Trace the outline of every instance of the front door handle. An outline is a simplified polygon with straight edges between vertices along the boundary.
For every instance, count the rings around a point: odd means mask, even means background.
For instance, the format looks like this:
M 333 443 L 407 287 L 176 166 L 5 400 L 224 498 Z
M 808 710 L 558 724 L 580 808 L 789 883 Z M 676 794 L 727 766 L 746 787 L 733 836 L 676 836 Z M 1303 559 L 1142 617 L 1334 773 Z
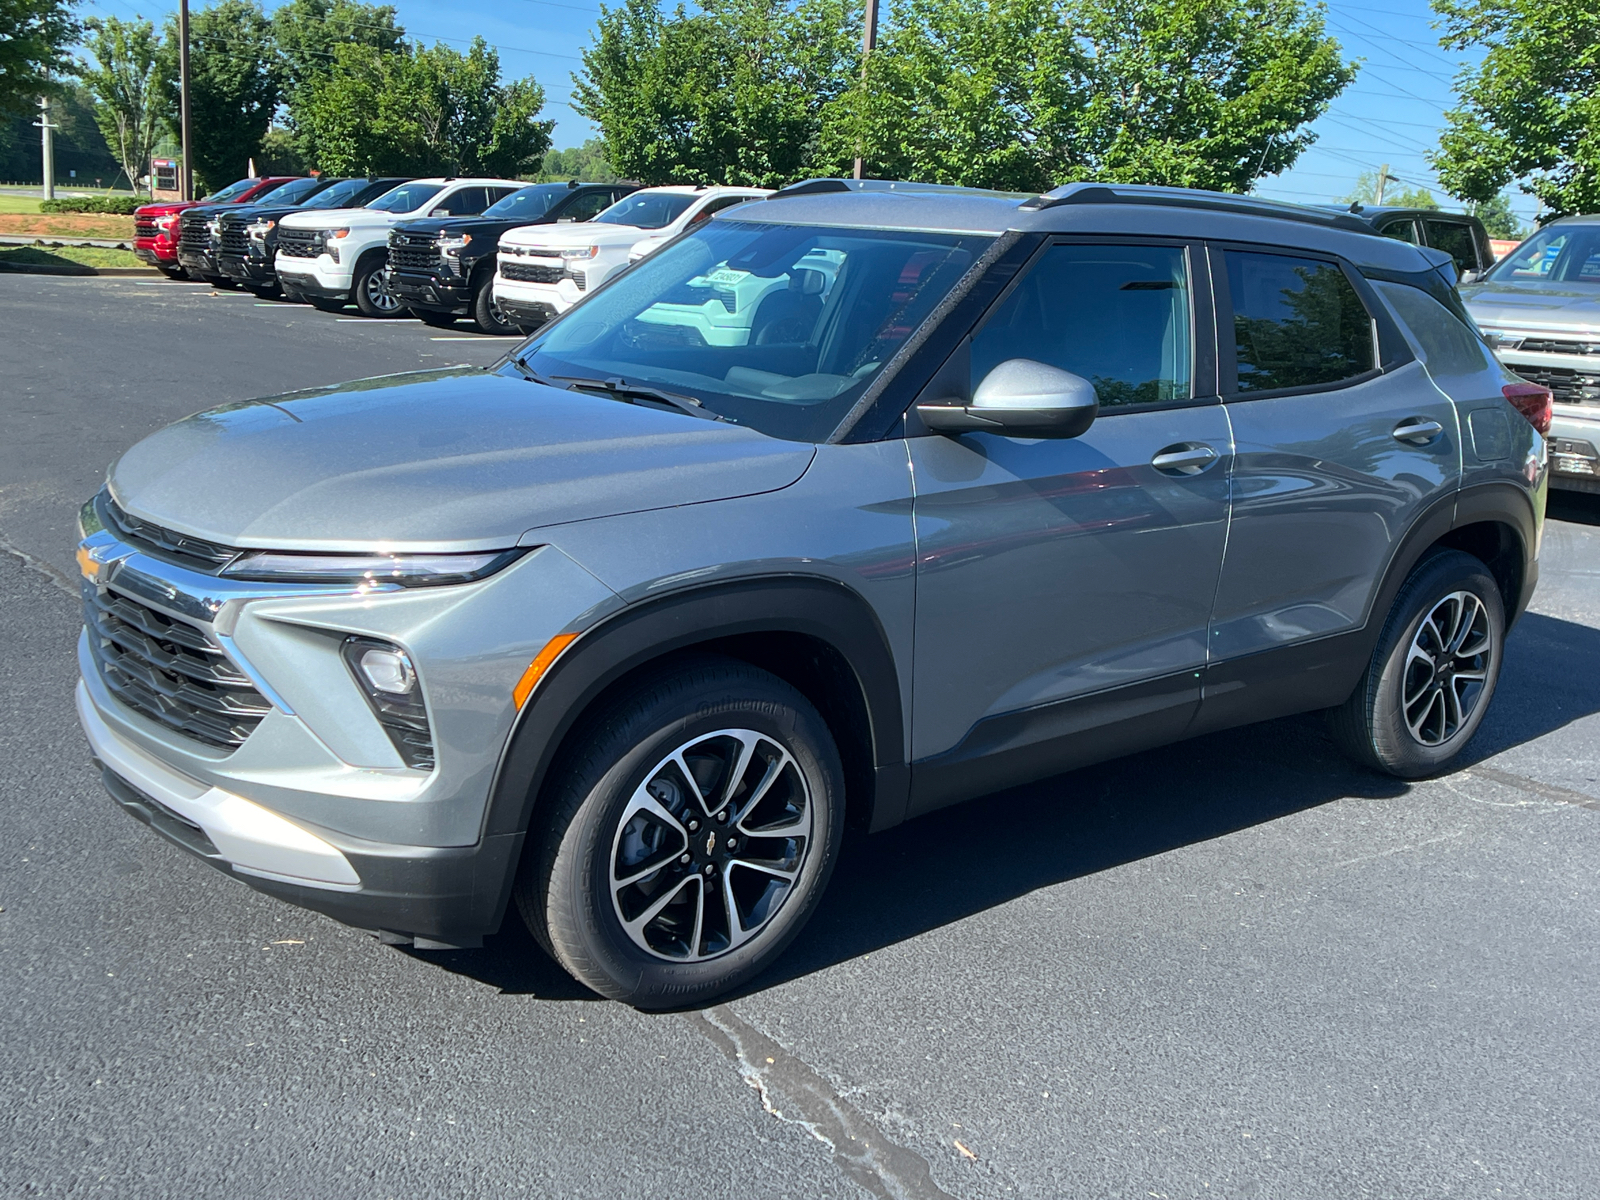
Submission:
M 1186 442 L 1168 446 L 1157 452 L 1151 460 L 1151 467 L 1166 474 L 1188 476 L 1198 475 L 1219 460 L 1217 452 L 1209 446 L 1201 443 Z
M 1417 445 L 1424 445 L 1438 437 L 1443 431 L 1443 426 L 1437 421 L 1420 417 L 1413 417 L 1403 421 L 1393 429 L 1392 436 L 1397 440 Z

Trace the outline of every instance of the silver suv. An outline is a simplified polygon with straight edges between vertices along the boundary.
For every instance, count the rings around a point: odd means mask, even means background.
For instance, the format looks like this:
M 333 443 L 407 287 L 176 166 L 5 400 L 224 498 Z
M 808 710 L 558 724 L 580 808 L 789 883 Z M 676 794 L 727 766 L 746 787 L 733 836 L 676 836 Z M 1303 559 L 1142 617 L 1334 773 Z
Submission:
M 1481 723 L 1496 683 L 1506 631 L 1533 592 L 1545 494 L 1548 393 L 1526 394 L 1465 324 L 1444 255 L 1373 235 L 1354 218 L 1210 193 L 1077 185 L 1037 197 L 819 180 L 708 220 L 588 296 L 492 368 L 403 375 L 226 406 L 184 420 L 129 449 L 82 512 L 85 619 L 77 709 L 111 794 L 136 818 L 254 888 L 423 948 L 476 946 L 514 903 L 537 939 L 577 978 L 603 994 L 649 1008 L 701 1002 L 772 962 L 816 907 L 848 824 L 879 831 L 949 803 L 1163 743 L 1295 712 L 1328 709 L 1337 741 L 1363 764 L 1407 778 L 1440 770 Z

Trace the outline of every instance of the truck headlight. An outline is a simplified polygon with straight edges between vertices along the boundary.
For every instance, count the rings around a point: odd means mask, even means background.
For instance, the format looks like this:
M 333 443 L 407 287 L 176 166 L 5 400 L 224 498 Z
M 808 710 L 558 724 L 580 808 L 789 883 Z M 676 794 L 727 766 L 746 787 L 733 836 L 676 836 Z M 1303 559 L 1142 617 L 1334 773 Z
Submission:
M 326 230 L 323 234 L 324 251 L 338 261 L 339 258 L 338 243 L 349 235 L 350 231 L 348 227 Z
M 525 547 L 474 553 L 322 554 L 260 550 L 243 553 L 220 572 L 227 577 L 267 581 L 342 584 L 361 586 L 397 585 L 404 587 L 440 586 L 475 581 L 496 572 L 526 552 Z
M 448 237 L 441 235 L 437 243 L 441 253 L 450 256 L 457 256 L 472 240 L 472 234 L 462 234 Z
M 268 233 L 276 226 L 276 219 L 261 219 L 253 222 L 246 226 L 246 232 L 251 239 L 257 241 L 263 241 Z
M 577 248 L 566 248 L 559 251 L 560 257 L 565 260 L 579 260 L 592 259 L 598 255 L 599 246 L 590 246 Z

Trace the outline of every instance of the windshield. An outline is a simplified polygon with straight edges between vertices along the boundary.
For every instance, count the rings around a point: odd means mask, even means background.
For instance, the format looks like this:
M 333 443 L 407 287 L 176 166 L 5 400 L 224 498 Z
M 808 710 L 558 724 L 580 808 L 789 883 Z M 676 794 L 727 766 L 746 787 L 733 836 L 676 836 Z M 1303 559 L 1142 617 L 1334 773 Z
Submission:
M 442 183 L 418 183 L 414 182 L 400 185 L 367 205 L 370 209 L 400 213 L 410 213 L 424 205 L 444 188 Z
M 321 184 L 317 178 L 304 178 L 290 181 L 256 198 L 253 202 L 262 204 L 271 203 L 296 203 L 302 198 L 314 192 Z
M 773 436 L 802 441 L 824 441 L 888 361 L 989 244 L 989 237 L 757 224 L 725 219 L 709 223 L 651 256 L 537 334 L 520 353 L 520 363 L 538 376 L 615 380 L 696 397 L 707 410 Z
M 655 193 L 639 192 L 614 203 L 593 219 L 598 222 L 631 226 L 646 229 L 658 229 L 667 226 L 684 212 L 698 198 L 692 193 Z
M 1491 269 L 1485 278 L 1494 282 L 1522 282 L 1575 284 L 1600 287 L 1600 224 L 1594 225 L 1554 225 L 1541 230 L 1523 242 Z
M 567 184 L 541 184 L 520 189 L 484 210 L 483 216 L 488 217 L 534 219 L 544 216 L 556 200 L 571 190 Z
M 256 178 L 247 178 L 240 181 L 204 198 L 209 203 L 221 203 L 231 201 L 258 185 L 260 181 Z
M 367 180 L 357 178 L 344 180 L 335 183 L 306 202 L 304 207 L 310 209 L 329 209 L 346 207 L 350 201 L 369 185 Z

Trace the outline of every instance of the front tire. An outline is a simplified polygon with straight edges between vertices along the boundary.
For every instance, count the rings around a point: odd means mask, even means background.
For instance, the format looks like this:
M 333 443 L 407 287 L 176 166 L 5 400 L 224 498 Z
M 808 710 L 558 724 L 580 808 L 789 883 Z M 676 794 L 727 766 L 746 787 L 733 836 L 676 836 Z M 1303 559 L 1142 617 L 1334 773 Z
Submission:
M 359 312 L 364 316 L 371 318 L 397 317 L 404 315 L 404 309 L 399 300 L 390 289 L 384 274 L 385 262 L 381 257 L 375 256 L 357 267 L 352 284 L 352 294 Z
M 485 273 L 476 290 L 471 310 L 471 317 L 480 331 L 486 334 L 505 336 L 523 332 L 500 309 L 493 296 L 494 275 L 492 270 Z
M 1329 712 L 1330 730 L 1338 746 L 1355 761 L 1399 778 L 1420 778 L 1440 771 L 1463 750 L 1479 727 L 1490 704 L 1502 662 L 1505 624 L 1504 604 L 1496 581 L 1481 561 L 1458 550 L 1434 554 L 1417 567 L 1398 593 L 1364 678 L 1347 702 Z
M 845 790 L 838 753 L 828 728 L 804 695 L 773 675 L 732 659 L 706 656 L 640 686 L 587 724 L 548 796 L 545 840 L 531 845 L 515 890 L 518 907 L 533 934 L 575 978 L 605 996 L 651 1010 L 702 1003 L 756 975 L 777 957 L 810 917 L 831 873 L 842 835 Z

